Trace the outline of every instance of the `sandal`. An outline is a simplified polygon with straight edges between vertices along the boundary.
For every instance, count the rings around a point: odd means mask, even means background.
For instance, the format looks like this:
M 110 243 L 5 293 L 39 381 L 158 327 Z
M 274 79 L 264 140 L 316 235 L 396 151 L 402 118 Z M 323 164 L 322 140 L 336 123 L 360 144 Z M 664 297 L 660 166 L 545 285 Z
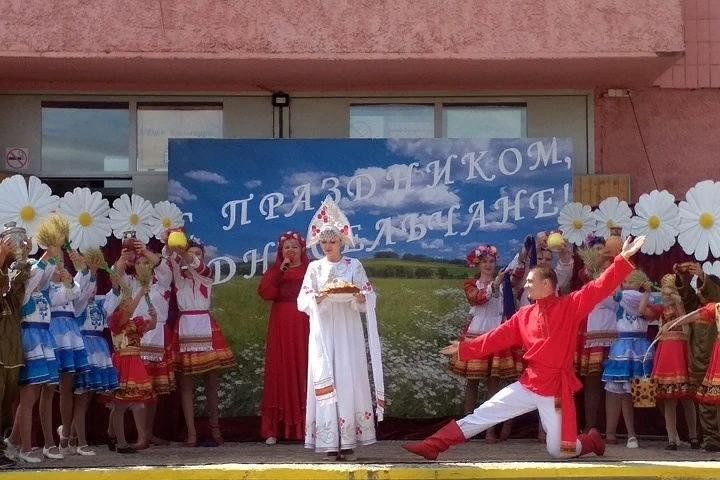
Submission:
M 150 441 L 150 445 L 157 446 L 166 446 L 170 444 L 171 443 L 167 440 L 154 436 L 153 435 Z
M 56 430 L 58 434 L 59 440 L 58 451 L 64 456 L 72 455 L 74 453 L 73 449 L 70 444 L 70 437 L 66 437 L 62 435 L 63 426 L 59 425 Z
M 43 447 L 42 452 L 42 453 L 46 458 L 53 459 L 64 459 L 64 455 L 60 452 L 60 447 L 54 445 L 50 447 Z
M 87 445 L 81 445 L 83 446 L 78 446 L 76 449 L 76 453 L 81 456 L 95 456 L 96 452 Z
M 191 436 L 189 434 L 186 440 L 182 445 L 185 447 L 190 447 L 188 448 L 196 447 L 197 445 L 197 439 L 196 435 Z
M 220 425 L 214 425 L 212 426 L 211 427 L 211 437 L 214 442 L 218 445 L 222 445 L 224 444 L 224 440 L 221 433 L 219 426 Z
M 508 440 L 511 434 L 512 428 L 512 423 L 508 421 L 507 421 L 503 423 L 503 424 L 498 440 L 501 442 Z
M 21 450 L 19 450 L 16 455 L 16 458 L 23 461 L 23 462 L 30 463 L 38 463 L 42 462 L 42 458 L 37 456 L 33 456 L 32 451 L 28 452 L 25 452 Z

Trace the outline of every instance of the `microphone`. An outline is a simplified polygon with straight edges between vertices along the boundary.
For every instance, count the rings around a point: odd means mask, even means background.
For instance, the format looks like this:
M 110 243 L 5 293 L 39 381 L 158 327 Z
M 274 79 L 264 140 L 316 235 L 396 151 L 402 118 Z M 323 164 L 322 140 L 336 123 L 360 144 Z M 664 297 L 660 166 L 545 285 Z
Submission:
M 282 272 L 286 272 L 290 267 L 290 263 L 294 260 L 294 255 L 288 255 L 283 262 L 280 268 Z

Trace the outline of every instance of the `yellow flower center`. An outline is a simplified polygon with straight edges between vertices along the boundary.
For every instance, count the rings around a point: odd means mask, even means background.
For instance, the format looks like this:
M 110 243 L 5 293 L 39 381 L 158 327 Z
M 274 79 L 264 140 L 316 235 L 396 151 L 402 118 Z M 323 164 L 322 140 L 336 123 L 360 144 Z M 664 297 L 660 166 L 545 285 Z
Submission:
M 36 216 L 36 212 L 34 208 L 30 205 L 27 205 L 20 210 L 20 217 L 24 222 L 28 223 L 32 222 L 35 218 Z
M 707 230 L 712 228 L 715 222 L 714 216 L 708 213 L 702 213 L 699 218 L 699 224 L 702 228 Z
M 615 226 L 614 222 L 612 220 L 608 220 L 606 223 L 607 228 L 610 229 L 614 228 Z
M 129 218 L 129 223 L 134 226 L 138 224 L 139 222 L 139 218 L 137 214 L 132 214 Z
M 169 218 L 165 217 L 162 220 L 162 225 L 164 229 L 170 228 L 171 224 L 171 220 Z
M 583 226 L 583 222 L 581 220 L 577 219 L 574 219 L 572 225 L 575 230 L 581 230 Z
M 89 227 L 93 222 L 92 216 L 87 212 L 82 212 L 78 217 L 78 223 L 83 227 Z
M 659 228 L 660 224 L 660 220 L 658 216 L 654 215 L 650 217 L 649 217 L 647 222 L 648 226 L 651 230 L 655 230 Z

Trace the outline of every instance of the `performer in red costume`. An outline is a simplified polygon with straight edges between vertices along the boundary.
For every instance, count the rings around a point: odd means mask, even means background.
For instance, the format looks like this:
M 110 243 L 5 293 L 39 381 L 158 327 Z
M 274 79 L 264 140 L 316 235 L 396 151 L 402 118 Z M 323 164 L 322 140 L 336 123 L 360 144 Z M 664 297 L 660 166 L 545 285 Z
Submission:
M 272 302 L 267 333 L 263 393 L 261 404 L 261 434 L 267 444 L 276 444 L 278 439 L 295 440 L 303 440 L 305 432 L 305 413 L 307 377 L 309 322 L 307 315 L 297 310 L 297 299 L 309 262 L 306 252 L 306 244 L 304 238 L 296 232 L 288 231 L 279 237 L 276 263 L 263 276 L 258 288 L 258 294 L 264 299 Z
M 453 445 L 462 443 L 496 424 L 537 409 L 546 433 L 546 448 L 552 457 L 577 456 L 592 453 L 603 456 L 605 445 L 597 429 L 591 429 L 587 434 L 577 435 L 576 418 L 573 394 L 582 387 L 574 372 L 573 361 L 577 347 L 577 334 L 583 320 L 593 308 L 616 289 L 634 268 L 628 259 L 641 248 L 646 238 L 641 236 L 632 241 L 626 240 L 621 252 L 599 278 L 586 284 L 582 289 L 562 297 L 556 295 L 557 277 L 551 268 L 537 267 L 528 274 L 525 288 L 534 304 L 522 308 L 506 322 L 494 330 L 468 341 L 454 342 L 440 352 L 446 355 L 458 354 L 461 361 L 487 357 L 498 351 L 514 347 L 522 347 L 525 352 L 523 359 L 528 364 L 519 381 L 506 387 L 480 406 L 471 414 L 458 421 L 452 421 L 421 442 L 403 445 L 406 450 L 431 460 Z

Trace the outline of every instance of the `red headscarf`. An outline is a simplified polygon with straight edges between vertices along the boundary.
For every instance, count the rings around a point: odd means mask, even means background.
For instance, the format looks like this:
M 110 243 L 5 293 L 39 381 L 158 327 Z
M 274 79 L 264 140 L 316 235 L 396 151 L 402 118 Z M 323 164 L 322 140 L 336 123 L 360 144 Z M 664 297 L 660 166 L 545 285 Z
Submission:
M 307 255 L 306 242 L 303 236 L 297 232 L 293 231 L 287 231 L 280 235 L 277 244 L 278 246 L 276 260 L 273 268 L 280 268 L 280 267 L 284 260 L 283 251 L 283 246 L 286 241 L 291 240 L 295 240 L 298 242 L 300 249 L 300 260 L 304 268 L 309 264 L 309 259 Z

